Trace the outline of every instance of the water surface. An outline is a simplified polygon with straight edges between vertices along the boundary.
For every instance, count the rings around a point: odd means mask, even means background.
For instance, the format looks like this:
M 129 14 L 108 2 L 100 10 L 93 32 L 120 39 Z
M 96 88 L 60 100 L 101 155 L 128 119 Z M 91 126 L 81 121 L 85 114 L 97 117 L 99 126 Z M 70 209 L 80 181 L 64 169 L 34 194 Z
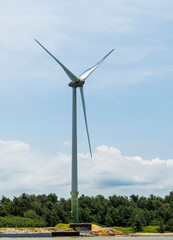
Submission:
M 137 240 L 155 240 L 157 238 L 159 240 L 173 240 L 173 236 L 161 236 L 145 237 L 133 237 L 129 236 L 125 237 L 111 236 L 99 236 L 95 237 L 52 237 L 48 238 L 44 237 L 34 238 L 28 237 L 30 238 L 2 238 L 0 239 L 7 240 L 37 240 L 35 239 L 42 240 L 113 240 L 111 239 L 116 240 L 116 239 L 119 240 L 134 240 L 134 238 Z

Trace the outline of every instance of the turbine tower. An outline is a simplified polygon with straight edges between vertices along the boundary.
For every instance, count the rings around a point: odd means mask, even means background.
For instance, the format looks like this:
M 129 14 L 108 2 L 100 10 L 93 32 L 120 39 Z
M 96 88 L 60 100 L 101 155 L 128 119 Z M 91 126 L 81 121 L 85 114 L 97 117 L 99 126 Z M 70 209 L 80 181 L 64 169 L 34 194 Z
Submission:
M 71 80 L 72 81 L 68 84 L 72 89 L 72 173 L 71 194 L 71 222 L 74 223 L 78 223 L 78 183 L 77 152 L 77 109 L 76 98 L 77 98 L 76 94 L 76 90 L 79 86 L 80 90 L 80 93 L 82 102 L 84 117 L 87 135 L 89 147 L 90 155 L 92 159 L 92 154 L 90 140 L 87 121 L 86 112 L 85 101 L 84 97 L 83 86 L 87 77 L 107 58 L 109 54 L 110 54 L 115 50 L 113 49 L 95 65 L 87 70 L 81 74 L 79 78 L 77 77 L 68 69 L 56 58 L 39 42 L 35 39 L 35 40 L 52 58 L 60 65 Z

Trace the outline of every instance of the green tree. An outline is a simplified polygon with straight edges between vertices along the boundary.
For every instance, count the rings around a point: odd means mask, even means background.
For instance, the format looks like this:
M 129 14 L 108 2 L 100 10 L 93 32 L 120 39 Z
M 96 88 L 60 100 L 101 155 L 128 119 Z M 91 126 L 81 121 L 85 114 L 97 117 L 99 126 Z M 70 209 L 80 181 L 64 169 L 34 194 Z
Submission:
M 38 219 L 39 217 L 34 210 L 29 210 L 25 212 L 24 213 L 24 217 L 27 218 L 34 219 Z
M 158 230 L 157 228 L 158 232 L 163 233 L 165 232 L 165 228 L 163 219 L 161 218 L 160 217 L 159 225 Z
M 113 226 L 114 221 L 113 220 L 111 216 L 112 214 L 111 215 L 111 210 L 109 209 L 106 214 L 105 219 L 105 225 L 108 227 Z
M 136 231 L 142 231 L 144 225 L 145 227 L 147 222 L 145 214 L 145 210 L 139 209 L 141 208 L 136 208 L 132 214 L 131 221 L 131 225 L 134 229 Z
M 155 211 L 155 214 L 157 218 L 161 218 L 165 221 L 163 222 L 167 222 L 169 219 L 173 218 L 173 212 L 169 203 L 166 203 L 164 204 L 159 208 Z
M 173 232 L 173 218 L 172 218 L 168 220 L 165 226 L 165 230 L 168 231 Z
M 133 217 L 133 221 L 132 225 L 131 225 L 136 232 L 144 230 L 143 229 L 143 223 L 140 217 L 140 214 L 136 214 L 134 218 Z

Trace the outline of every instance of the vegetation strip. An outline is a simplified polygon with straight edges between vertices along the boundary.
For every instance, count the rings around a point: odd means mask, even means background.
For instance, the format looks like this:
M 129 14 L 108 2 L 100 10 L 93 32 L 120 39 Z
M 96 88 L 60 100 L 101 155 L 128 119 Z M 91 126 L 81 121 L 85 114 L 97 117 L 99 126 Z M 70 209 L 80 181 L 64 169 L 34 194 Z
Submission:
M 134 195 L 134 194 L 129 197 L 123 196 L 118 196 L 114 195 L 107 198 L 101 195 L 94 197 L 89 197 L 83 195 L 79 197 L 79 222 L 88 223 L 95 223 L 101 226 L 113 227 L 115 229 L 125 233 L 144 232 L 153 232 L 158 233 L 169 232 L 173 232 L 173 192 L 171 192 L 166 196 L 164 198 L 151 195 L 147 198 L 142 196 Z M 12 200 L 3 196 L 0 203 L 0 228 L 8 227 L 11 228 L 18 227 L 20 228 L 25 227 L 39 228 L 54 227 L 59 231 L 63 231 L 59 226 L 70 222 L 70 212 L 71 204 L 70 199 L 59 198 L 54 194 L 44 195 L 28 195 L 24 193 L 19 197 L 14 197 Z M 64 231 L 71 231 L 69 224 L 65 224 Z

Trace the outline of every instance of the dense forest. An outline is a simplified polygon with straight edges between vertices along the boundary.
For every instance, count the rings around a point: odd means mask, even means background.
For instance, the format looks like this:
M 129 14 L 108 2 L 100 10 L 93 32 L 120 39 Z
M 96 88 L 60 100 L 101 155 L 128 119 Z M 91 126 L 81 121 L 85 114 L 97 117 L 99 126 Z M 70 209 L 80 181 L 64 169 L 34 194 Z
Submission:
M 164 198 L 151 195 L 147 198 L 143 196 L 131 195 L 130 197 L 113 195 L 107 198 L 101 195 L 94 197 L 85 196 L 83 195 L 79 197 L 79 222 L 95 223 L 106 226 L 115 226 L 132 227 L 138 231 L 142 230 L 142 227 L 150 225 L 159 226 L 162 233 L 164 230 L 173 231 L 173 192 L 171 192 L 166 196 Z M 70 199 L 58 198 L 56 194 L 42 195 L 29 195 L 24 193 L 19 197 L 15 197 L 11 200 L 3 195 L 0 202 L 0 227 L 25 227 L 29 226 L 34 227 L 54 226 L 59 223 L 70 223 Z

